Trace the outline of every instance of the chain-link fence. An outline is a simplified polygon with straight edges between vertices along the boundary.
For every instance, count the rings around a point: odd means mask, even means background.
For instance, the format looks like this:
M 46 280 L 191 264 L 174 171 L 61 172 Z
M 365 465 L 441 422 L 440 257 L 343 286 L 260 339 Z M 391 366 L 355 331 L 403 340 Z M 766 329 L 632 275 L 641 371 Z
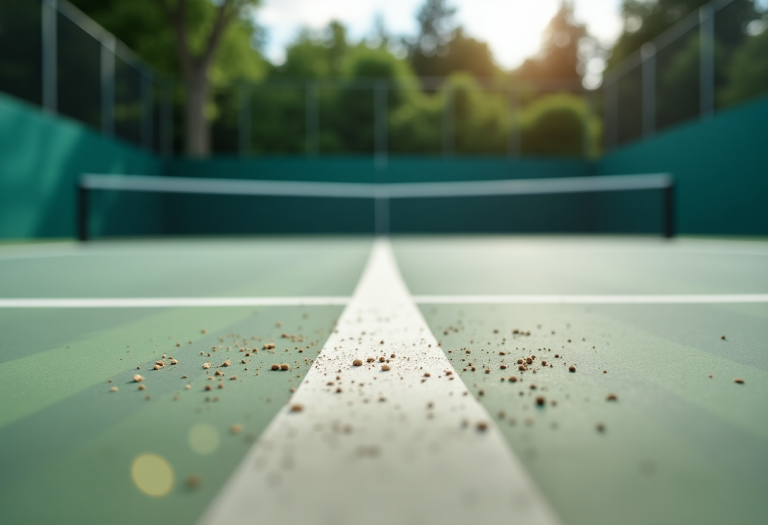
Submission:
M 359 79 L 318 80 L 272 78 L 260 83 L 211 87 L 212 100 L 207 111 L 211 119 L 211 145 L 214 154 L 247 155 L 373 155 L 384 160 L 388 154 L 547 156 L 595 156 L 599 151 L 601 124 L 593 112 L 589 93 L 577 82 L 501 82 L 461 78 L 425 78 L 402 81 Z M 124 45 L 65 0 L 39 0 L 27 2 L 1 0 L 0 11 L 0 90 L 42 106 L 46 111 L 72 118 L 108 134 L 165 154 L 183 150 L 183 86 L 178 82 L 160 78 Z
M 65 0 L 17 1 L 3 0 L 0 4 L 0 90 L 41 106 L 47 111 L 77 120 L 103 132 L 158 152 L 170 155 L 172 144 L 171 94 L 172 83 L 160 78 L 124 45 Z
M 586 91 L 577 82 L 515 80 L 493 81 L 463 77 L 400 80 L 368 79 L 309 80 L 274 77 L 258 83 L 211 87 L 211 143 L 213 153 L 235 155 L 374 155 L 381 160 L 392 154 L 596 157 L 604 151 L 694 118 L 707 117 L 715 111 L 768 92 L 768 15 L 756 19 L 752 3 L 744 0 L 714 0 L 678 23 L 606 74 L 601 91 Z M 70 117 L 109 134 L 167 155 L 183 149 L 183 88 L 178 82 L 160 78 L 124 45 L 65 0 L 0 1 L 0 90 L 44 107 L 47 111 Z M 599 107 L 604 117 L 599 119 L 594 108 Z
M 374 79 L 311 80 L 271 79 L 255 84 L 244 84 L 215 91 L 214 99 L 217 110 L 212 131 L 214 153 L 243 155 L 276 154 L 330 155 L 339 154 L 373 155 L 380 159 L 390 155 L 426 154 L 430 155 L 557 156 L 581 157 L 597 155 L 601 138 L 601 123 L 592 111 L 591 93 L 584 90 L 579 83 L 555 82 L 535 84 L 483 81 L 468 77 L 424 78 L 401 81 Z
M 737 0 L 714 0 L 693 12 L 639 50 L 605 75 L 603 86 L 604 94 L 605 146 L 608 150 L 631 141 L 650 136 L 659 131 L 692 119 L 709 117 L 715 111 L 768 92 L 768 14 L 755 16 L 755 3 Z

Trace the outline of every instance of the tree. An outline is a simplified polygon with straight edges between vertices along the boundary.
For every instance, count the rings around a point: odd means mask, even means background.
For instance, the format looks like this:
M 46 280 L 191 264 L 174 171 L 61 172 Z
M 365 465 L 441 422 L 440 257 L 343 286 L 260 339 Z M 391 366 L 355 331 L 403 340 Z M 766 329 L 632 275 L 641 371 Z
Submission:
M 498 71 L 487 43 L 480 41 L 465 34 L 463 27 L 454 25 L 453 20 L 456 9 L 447 5 L 445 0 L 427 0 L 418 13 L 419 33 L 415 39 L 406 41 L 410 63 L 418 76 L 425 77 L 446 77 L 454 73 L 463 72 L 469 73 L 479 78 L 494 77 Z
M 422 76 L 440 76 L 444 74 L 439 66 L 441 56 L 445 56 L 448 52 L 448 45 L 455 35 L 455 27 L 452 20 L 456 12 L 455 8 L 447 5 L 446 0 L 426 0 L 417 15 L 417 21 L 419 25 L 419 33 L 416 38 L 407 42 L 409 59 L 417 75 Z
M 554 79 L 571 79 L 580 82 L 583 73 L 579 48 L 583 40 L 588 37 L 586 27 L 575 20 L 573 3 L 562 0 L 557 12 L 544 30 L 539 56 L 527 59 L 516 72 L 520 77 L 535 79 L 545 78 Z
M 70 0 L 76 6 L 123 42 L 155 70 L 173 80 L 183 75 L 182 63 L 179 58 L 176 31 L 168 22 L 161 1 L 174 10 L 185 4 L 186 39 L 193 55 L 198 56 L 209 40 L 217 13 L 224 5 L 221 1 L 218 7 L 209 0 L 175 0 L 180 3 L 171 4 L 167 0 Z M 261 30 L 253 21 L 253 17 L 245 16 L 249 8 L 256 5 L 255 1 L 244 2 L 239 0 L 227 9 L 239 9 L 236 15 L 230 14 L 228 25 L 221 30 L 218 43 L 210 56 L 203 93 L 204 97 L 199 107 L 190 108 L 190 96 L 186 97 L 184 103 L 179 97 L 179 105 L 184 104 L 187 128 L 185 135 L 185 150 L 194 156 L 209 152 L 209 122 L 215 113 L 210 91 L 214 88 L 228 89 L 241 80 L 257 80 L 266 74 L 268 65 L 257 50 Z M 190 146 L 191 138 L 196 132 L 192 128 L 195 122 L 199 123 L 202 115 L 203 132 L 197 131 L 198 141 L 202 136 L 204 147 L 196 153 Z M 197 115 L 196 119 L 190 117 L 190 111 Z
M 215 54 L 227 28 L 236 17 L 245 14 L 246 10 L 257 5 L 258 0 L 220 0 L 218 7 L 210 4 L 194 5 L 208 11 L 202 23 L 210 27 L 197 50 L 192 45 L 191 38 L 189 10 L 191 0 L 157 0 L 173 30 L 175 45 L 185 87 L 186 95 L 185 111 L 187 127 L 186 142 L 186 153 L 192 156 L 207 156 L 210 151 L 210 124 L 205 114 L 205 109 L 210 97 L 210 86 L 209 71 Z M 212 8 L 214 13 L 209 14 Z

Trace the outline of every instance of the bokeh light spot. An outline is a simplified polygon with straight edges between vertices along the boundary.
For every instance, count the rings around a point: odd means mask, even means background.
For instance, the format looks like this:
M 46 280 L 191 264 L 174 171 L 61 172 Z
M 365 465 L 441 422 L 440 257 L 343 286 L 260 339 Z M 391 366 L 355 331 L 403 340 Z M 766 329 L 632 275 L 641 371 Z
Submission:
M 191 428 L 188 435 L 188 442 L 191 449 L 199 454 L 209 454 L 217 450 L 220 442 L 220 435 L 217 429 L 210 424 L 202 423 L 198 423 Z
M 149 453 L 145 453 L 136 457 L 131 466 L 131 474 L 133 481 L 142 492 L 150 496 L 156 497 L 160 497 L 169 493 L 173 486 L 174 480 L 174 474 L 171 465 L 162 457 L 156 454 Z

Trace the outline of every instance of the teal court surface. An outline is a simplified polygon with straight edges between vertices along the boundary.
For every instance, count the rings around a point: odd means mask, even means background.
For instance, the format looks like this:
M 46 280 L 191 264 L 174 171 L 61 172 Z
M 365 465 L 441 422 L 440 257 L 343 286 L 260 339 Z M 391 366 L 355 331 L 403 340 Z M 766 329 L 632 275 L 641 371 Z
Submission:
M 0 503 L 4 524 L 261 523 L 386 524 L 401 523 L 676 524 L 768 523 L 768 243 L 761 241 L 611 237 L 455 236 L 336 237 L 328 236 L 4 245 L 0 249 Z

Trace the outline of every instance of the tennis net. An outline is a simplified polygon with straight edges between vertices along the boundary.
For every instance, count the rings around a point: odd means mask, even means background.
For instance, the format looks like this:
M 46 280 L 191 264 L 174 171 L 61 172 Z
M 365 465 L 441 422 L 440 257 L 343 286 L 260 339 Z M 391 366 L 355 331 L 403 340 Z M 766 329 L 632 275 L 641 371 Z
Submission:
M 674 182 L 669 174 L 661 174 L 444 182 L 414 183 L 349 183 L 85 174 L 78 184 L 78 233 L 81 240 L 90 240 L 94 221 L 100 232 L 108 231 L 106 216 L 118 214 L 123 225 L 131 223 L 131 216 L 148 224 L 150 233 L 166 234 L 277 233 L 455 233 L 478 232 L 553 233 L 648 233 L 655 230 L 670 238 L 675 235 Z M 115 194 L 143 194 L 153 198 L 126 203 Z M 106 195 L 98 203 L 93 201 L 97 193 Z

